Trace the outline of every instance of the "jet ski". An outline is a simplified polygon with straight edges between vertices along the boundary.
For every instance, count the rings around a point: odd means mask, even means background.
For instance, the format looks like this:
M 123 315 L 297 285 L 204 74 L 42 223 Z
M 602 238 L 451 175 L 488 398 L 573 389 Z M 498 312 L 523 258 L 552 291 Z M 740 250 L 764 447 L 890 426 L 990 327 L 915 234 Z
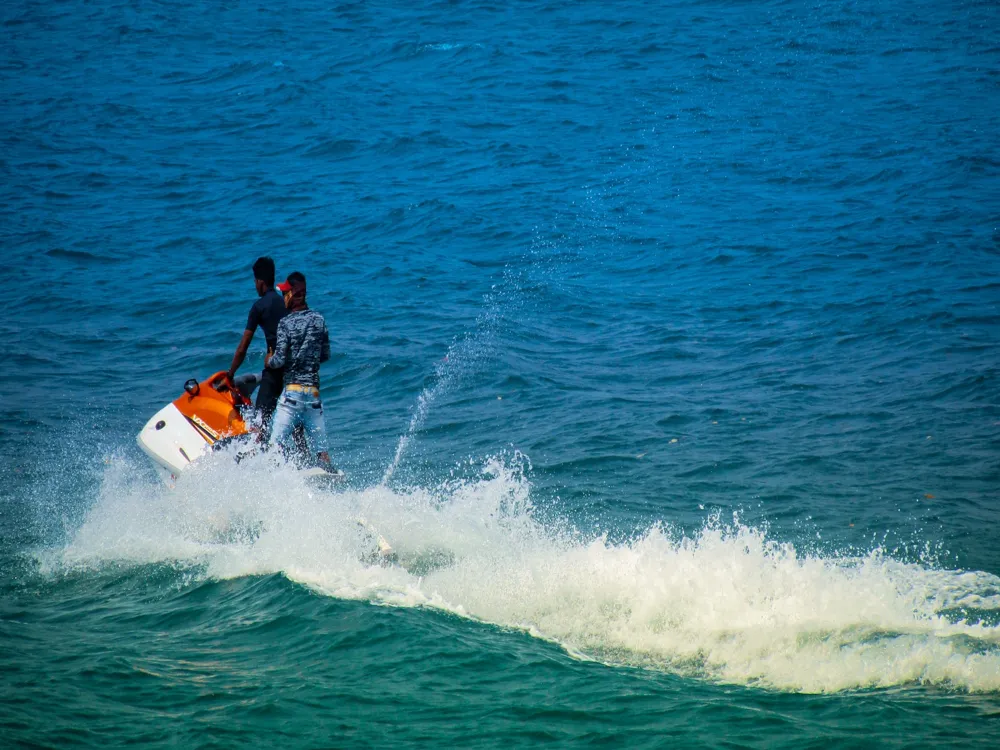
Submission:
M 253 407 L 250 397 L 261 380 L 257 374 L 244 375 L 231 382 L 225 372 L 218 372 L 202 382 L 190 378 L 184 385 L 184 393 L 155 414 L 144 426 L 137 439 L 140 446 L 151 459 L 164 482 L 172 488 L 180 474 L 204 454 L 234 443 L 244 443 L 247 454 L 254 451 L 257 428 L 251 425 Z M 316 466 L 305 467 L 300 465 L 299 469 L 306 478 L 336 481 L 343 479 L 343 472 Z
M 184 393 L 154 414 L 139 433 L 137 440 L 140 447 L 152 461 L 161 479 L 172 489 L 178 476 L 199 458 L 213 449 L 250 434 L 247 422 L 251 415 L 252 405 L 249 397 L 260 379 L 256 374 L 239 378 L 240 385 L 230 380 L 225 372 L 218 372 L 201 382 L 191 379 L 184 383 Z
M 247 454 L 255 451 L 257 430 L 252 424 L 253 407 L 250 397 L 260 381 L 260 376 L 252 374 L 230 380 L 226 372 L 220 371 L 201 381 L 192 378 L 184 383 L 182 394 L 153 415 L 138 434 L 137 441 L 140 447 L 152 461 L 160 477 L 169 488 L 173 489 L 178 477 L 202 456 L 235 442 L 245 444 Z M 318 465 L 298 469 L 314 485 L 327 486 L 343 480 L 345 474 L 338 470 L 330 471 Z M 365 519 L 358 519 L 358 524 L 372 536 L 378 550 L 377 555 L 382 561 L 394 559 L 392 546 Z

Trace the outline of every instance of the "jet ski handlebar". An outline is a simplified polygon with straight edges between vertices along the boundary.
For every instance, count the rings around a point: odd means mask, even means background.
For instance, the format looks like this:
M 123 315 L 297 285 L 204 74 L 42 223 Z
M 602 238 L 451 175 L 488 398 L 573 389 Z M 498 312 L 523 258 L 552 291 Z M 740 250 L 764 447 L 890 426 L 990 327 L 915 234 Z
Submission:
M 202 382 L 206 383 L 215 390 L 221 393 L 229 393 L 233 399 L 234 405 L 241 406 L 251 406 L 252 402 L 243 393 L 228 375 L 227 371 L 219 371 Z M 188 390 L 186 383 L 185 390 Z

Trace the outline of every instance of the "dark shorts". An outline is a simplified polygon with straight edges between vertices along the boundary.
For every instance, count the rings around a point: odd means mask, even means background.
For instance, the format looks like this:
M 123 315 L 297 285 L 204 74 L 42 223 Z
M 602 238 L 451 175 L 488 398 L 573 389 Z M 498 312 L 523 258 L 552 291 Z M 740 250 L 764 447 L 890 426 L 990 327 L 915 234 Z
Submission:
M 258 389 L 256 399 L 256 408 L 261 412 L 264 422 L 265 431 L 269 430 L 270 424 L 279 398 L 283 388 L 283 370 L 277 370 L 265 368 L 263 372 L 261 382 Z

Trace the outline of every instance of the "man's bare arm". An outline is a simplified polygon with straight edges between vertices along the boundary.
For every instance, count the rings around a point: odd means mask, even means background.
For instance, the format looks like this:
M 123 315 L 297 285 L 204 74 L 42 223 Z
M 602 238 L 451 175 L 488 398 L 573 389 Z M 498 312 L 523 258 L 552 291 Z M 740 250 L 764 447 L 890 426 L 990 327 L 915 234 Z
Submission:
M 248 329 L 243 332 L 241 340 L 234 354 L 231 366 L 227 374 L 230 379 L 234 378 L 236 372 L 243 362 L 253 337 L 254 331 Z

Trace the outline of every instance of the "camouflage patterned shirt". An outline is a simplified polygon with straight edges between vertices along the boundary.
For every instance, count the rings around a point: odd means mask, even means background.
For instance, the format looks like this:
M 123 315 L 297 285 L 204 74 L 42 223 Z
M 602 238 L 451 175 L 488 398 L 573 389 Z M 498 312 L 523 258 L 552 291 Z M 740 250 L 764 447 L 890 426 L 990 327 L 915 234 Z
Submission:
M 277 341 L 274 352 L 267 366 L 272 369 L 284 368 L 284 385 L 295 384 L 318 387 L 320 363 L 330 359 L 330 348 L 328 330 L 323 316 L 315 310 L 306 309 L 289 313 L 279 321 L 277 332 Z

